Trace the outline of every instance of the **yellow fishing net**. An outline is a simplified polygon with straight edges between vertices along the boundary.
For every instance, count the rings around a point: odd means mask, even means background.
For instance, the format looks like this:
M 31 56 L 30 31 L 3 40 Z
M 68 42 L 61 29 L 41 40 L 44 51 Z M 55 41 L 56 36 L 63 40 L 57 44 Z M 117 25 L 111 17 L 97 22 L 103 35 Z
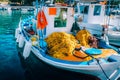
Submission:
M 63 58 L 66 56 L 72 55 L 73 49 L 74 51 L 76 44 L 77 46 L 77 41 L 73 35 L 65 33 L 66 32 L 55 32 L 50 35 L 45 39 L 48 45 L 48 50 L 49 48 L 50 55 L 56 58 L 62 59 Z
M 89 31 L 85 30 L 80 30 L 76 35 L 76 39 L 79 40 L 81 45 L 86 47 L 90 47 L 88 43 L 89 38 L 91 35 Z
M 76 40 L 75 37 L 73 35 L 65 33 L 66 32 L 55 32 L 49 35 L 45 40 L 47 42 L 48 46 L 48 48 L 50 55 L 56 58 L 62 59 L 62 60 L 77 61 L 88 61 L 92 59 L 90 56 L 86 57 L 85 56 L 87 56 L 86 53 L 85 53 L 81 51 L 77 51 L 73 50 L 76 48 L 80 48 L 82 46 L 89 47 L 88 42 L 89 35 L 90 36 L 92 35 L 86 30 L 82 30 L 78 32 L 76 36 Z M 93 55 L 95 58 L 104 57 L 108 56 L 114 53 L 115 54 L 116 54 L 114 50 L 106 49 L 107 50 L 103 49 L 102 50 L 102 54 L 98 55 Z M 78 56 L 80 57 L 84 57 L 86 58 L 78 58 Z M 80 42 L 80 44 L 78 44 L 78 39 Z M 34 41 L 34 37 L 32 40 Z M 74 56 L 75 55 L 77 56 Z

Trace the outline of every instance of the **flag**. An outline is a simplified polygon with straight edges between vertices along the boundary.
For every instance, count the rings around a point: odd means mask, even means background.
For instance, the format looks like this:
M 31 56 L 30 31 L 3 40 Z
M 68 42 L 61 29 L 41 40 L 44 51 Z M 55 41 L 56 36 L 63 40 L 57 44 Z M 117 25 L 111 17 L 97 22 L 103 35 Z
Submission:
M 47 25 L 47 23 L 48 25 L 47 20 L 43 11 L 44 10 L 40 10 L 38 13 L 37 18 L 37 28 L 40 29 L 44 29 Z

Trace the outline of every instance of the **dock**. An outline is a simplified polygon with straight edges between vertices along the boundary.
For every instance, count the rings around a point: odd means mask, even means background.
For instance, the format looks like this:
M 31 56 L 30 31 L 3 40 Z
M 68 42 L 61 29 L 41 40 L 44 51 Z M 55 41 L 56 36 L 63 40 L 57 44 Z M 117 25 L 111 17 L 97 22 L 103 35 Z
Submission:
M 12 9 L 24 10 L 35 9 L 35 6 L 8 6 L 10 5 L 2 6 L 0 4 L 0 10 L 9 10 L 7 9 L 11 10 L 9 9 L 13 10 Z

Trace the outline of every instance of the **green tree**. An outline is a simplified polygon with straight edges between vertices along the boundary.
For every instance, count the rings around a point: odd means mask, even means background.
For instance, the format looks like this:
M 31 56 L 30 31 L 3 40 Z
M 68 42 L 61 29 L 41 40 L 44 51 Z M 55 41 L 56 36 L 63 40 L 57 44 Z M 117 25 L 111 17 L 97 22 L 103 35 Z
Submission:
M 14 3 L 19 1 L 17 0 L 9 0 L 10 2 L 14 2 Z
M 24 5 L 32 5 L 32 2 L 35 0 L 24 0 Z
M 63 3 L 65 1 L 63 0 L 55 0 L 55 2 L 59 2 Z

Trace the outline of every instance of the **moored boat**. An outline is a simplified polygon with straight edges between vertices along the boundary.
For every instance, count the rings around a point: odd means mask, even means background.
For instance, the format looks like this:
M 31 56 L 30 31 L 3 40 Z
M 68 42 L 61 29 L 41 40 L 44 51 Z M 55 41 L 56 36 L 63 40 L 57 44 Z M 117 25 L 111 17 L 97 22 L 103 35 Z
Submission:
M 77 33 L 76 36 L 78 35 L 78 37 L 73 36 L 70 31 L 74 22 L 74 19 L 72 11 L 73 9 L 72 7 L 62 6 L 55 6 L 53 7 L 45 7 L 38 12 L 37 21 L 34 17 L 30 17 L 26 19 L 20 21 L 18 30 L 17 28 L 16 31 L 16 37 L 19 44 L 21 44 L 20 48 L 22 47 L 24 48 L 23 52 L 23 56 L 26 58 L 29 57 L 30 51 L 32 51 L 36 56 L 37 57 L 44 62 L 52 66 L 62 69 L 70 71 L 92 75 L 97 77 L 101 79 L 102 80 L 114 80 L 119 78 L 120 74 L 120 60 L 119 49 L 116 48 L 108 44 L 103 40 L 100 38 L 94 38 L 96 39 L 100 42 L 98 44 L 95 48 L 89 45 L 88 44 L 88 37 L 95 37 L 85 30 L 79 30 L 81 31 Z M 25 47 L 24 45 L 25 42 Z M 79 34 L 80 32 L 80 36 Z M 85 38 L 84 36 L 85 34 Z M 83 44 L 82 42 L 83 40 Z M 55 53 L 55 57 L 54 55 Z
M 120 46 L 120 32 L 119 27 L 113 26 L 109 26 L 109 28 L 107 32 L 107 35 L 109 39 L 110 43 L 111 44 L 116 46 Z
M 89 4 L 91 3 L 87 4 L 89 3 L 81 4 L 83 3 L 78 3 L 77 7 L 76 5 L 76 10 L 77 12 L 75 16 L 80 16 L 83 20 L 84 21 L 80 22 L 80 27 L 81 25 L 81 24 L 85 23 L 86 25 L 86 23 L 92 25 L 92 28 L 90 25 L 90 28 L 88 24 L 88 26 L 86 26 L 88 30 L 90 30 L 91 31 L 92 29 L 92 34 L 100 35 L 98 34 L 101 33 L 102 34 L 103 33 L 102 28 L 106 28 L 106 35 L 108 38 L 109 43 L 116 46 L 120 46 L 120 39 L 116 37 L 120 34 L 117 35 L 116 33 L 119 33 L 119 30 L 111 30 L 114 28 L 118 28 L 120 27 L 119 20 L 120 22 L 119 13 L 118 15 L 116 11 L 114 15 L 113 13 L 114 9 L 115 8 L 108 8 L 113 5 L 107 5 L 98 3 L 96 4 Z M 103 27 L 103 25 L 105 25 L 108 27 Z M 96 27 L 96 25 L 99 25 L 99 27 Z M 97 32 L 94 32 L 94 30 L 97 31 Z M 115 5 L 116 7 L 118 6 L 116 5 Z M 110 9 L 110 11 L 108 10 Z M 99 33 L 97 33 L 98 31 Z

